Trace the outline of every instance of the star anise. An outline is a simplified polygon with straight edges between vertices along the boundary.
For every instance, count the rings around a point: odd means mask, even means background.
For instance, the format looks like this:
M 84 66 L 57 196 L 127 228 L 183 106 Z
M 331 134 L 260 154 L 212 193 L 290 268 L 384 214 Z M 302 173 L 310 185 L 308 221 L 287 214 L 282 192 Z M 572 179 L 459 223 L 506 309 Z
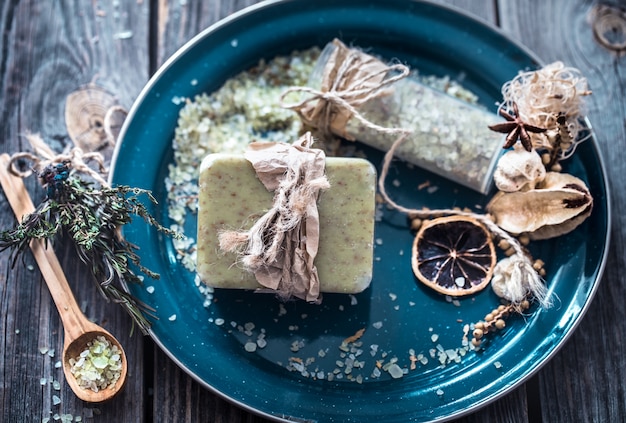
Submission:
M 512 103 L 513 111 L 514 115 L 512 115 L 502 108 L 498 112 L 508 121 L 492 125 L 489 125 L 489 128 L 494 131 L 507 134 L 505 143 L 503 148 L 509 148 L 514 145 L 519 138 L 524 148 L 529 152 L 532 151 L 532 143 L 530 137 L 529 132 L 536 133 L 541 133 L 546 131 L 546 128 L 543 128 L 532 125 L 525 122 L 520 118 L 518 107 L 516 103 Z

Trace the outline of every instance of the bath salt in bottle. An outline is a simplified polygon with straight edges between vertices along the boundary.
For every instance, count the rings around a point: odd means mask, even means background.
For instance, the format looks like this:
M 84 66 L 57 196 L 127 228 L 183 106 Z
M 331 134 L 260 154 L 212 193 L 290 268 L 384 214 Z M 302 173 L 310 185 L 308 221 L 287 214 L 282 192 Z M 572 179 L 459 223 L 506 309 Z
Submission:
M 357 49 L 349 48 L 338 40 L 334 40 L 323 49 L 310 80 L 311 90 L 300 90 L 310 95 L 307 99 L 289 106 L 299 113 L 304 123 L 317 129 L 350 140 L 356 140 L 382 151 L 387 151 L 398 138 L 401 128 L 408 132 L 407 138 L 397 148 L 394 156 L 484 194 L 488 193 L 492 183 L 492 175 L 498 158 L 502 151 L 503 135 L 490 130 L 488 126 L 501 121 L 500 116 L 420 83 L 415 77 L 410 75 L 405 65 L 389 65 Z

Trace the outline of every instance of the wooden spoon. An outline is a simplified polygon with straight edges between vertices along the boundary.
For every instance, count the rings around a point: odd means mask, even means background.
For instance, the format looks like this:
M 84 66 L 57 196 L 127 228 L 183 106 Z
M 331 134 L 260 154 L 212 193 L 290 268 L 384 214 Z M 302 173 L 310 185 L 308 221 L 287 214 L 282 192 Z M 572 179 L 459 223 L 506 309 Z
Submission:
M 127 360 L 123 349 L 119 341 L 103 328 L 89 321 L 80 309 L 76 301 L 58 260 L 50 245 L 46 246 L 44 240 L 32 240 L 30 247 L 48 287 L 57 308 L 64 327 L 63 368 L 67 383 L 80 400 L 97 403 L 109 400 L 123 388 L 127 375 Z M 122 368 L 120 376 L 114 385 L 96 392 L 89 388 L 84 388 L 80 386 L 71 371 L 70 358 L 77 358 L 86 347 L 89 342 L 95 340 L 99 336 L 104 336 L 111 345 L 115 345 L 119 349 Z M 35 208 L 21 178 L 12 174 L 8 169 L 10 159 L 7 154 L 1 154 L 0 159 L 0 183 L 18 220 L 33 212 Z

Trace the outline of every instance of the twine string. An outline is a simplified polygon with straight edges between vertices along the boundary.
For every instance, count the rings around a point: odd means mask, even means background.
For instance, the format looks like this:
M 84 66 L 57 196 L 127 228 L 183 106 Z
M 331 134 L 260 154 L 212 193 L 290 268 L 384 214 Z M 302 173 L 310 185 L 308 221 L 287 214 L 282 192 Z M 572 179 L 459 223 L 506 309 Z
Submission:
M 34 153 L 28 152 L 19 152 L 12 155 L 9 161 L 8 167 L 10 172 L 17 176 L 24 178 L 29 176 L 34 172 L 38 173 L 46 167 L 50 165 L 65 163 L 69 163 L 74 172 L 80 173 L 90 177 L 104 187 L 108 187 L 109 185 L 102 175 L 106 175 L 107 171 L 103 157 L 99 152 L 84 152 L 78 147 L 74 147 L 67 152 L 56 154 L 49 147 L 38 134 L 27 134 L 26 137 L 33 148 Z M 20 169 L 19 162 L 25 160 L 32 163 L 31 168 L 25 171 Z M 88 165 L 93 162 L 97 167 L 97 171 Z

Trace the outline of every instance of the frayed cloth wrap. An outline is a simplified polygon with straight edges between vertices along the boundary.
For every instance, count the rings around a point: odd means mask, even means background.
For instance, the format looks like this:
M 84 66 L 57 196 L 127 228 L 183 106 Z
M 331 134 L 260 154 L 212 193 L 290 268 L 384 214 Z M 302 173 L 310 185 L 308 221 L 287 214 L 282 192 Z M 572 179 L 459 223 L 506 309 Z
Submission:
M 277 143 L 251 143 L 245 155 L 246 159 L 252 163 L 258 178 L 268 190 L 274 192 L 273 206 L 248 231 L 225 231 L 219 234 L 220 248 L 224 251 L 239 253 L 239 261 L 245 269 L 253 273 L 260 285 L 276 293 L 282 299 L 296 297 L 310 302 L 319 303 L 321 299 L 318 273 L 314 261 L 318 251 L 320 227 L 317 200 L 320 192 L 331 187 L 325 175 L 325 155 L 322 150 L 310 148 L 313 141 L 311 134 L 307 133 L 293 144 Z

